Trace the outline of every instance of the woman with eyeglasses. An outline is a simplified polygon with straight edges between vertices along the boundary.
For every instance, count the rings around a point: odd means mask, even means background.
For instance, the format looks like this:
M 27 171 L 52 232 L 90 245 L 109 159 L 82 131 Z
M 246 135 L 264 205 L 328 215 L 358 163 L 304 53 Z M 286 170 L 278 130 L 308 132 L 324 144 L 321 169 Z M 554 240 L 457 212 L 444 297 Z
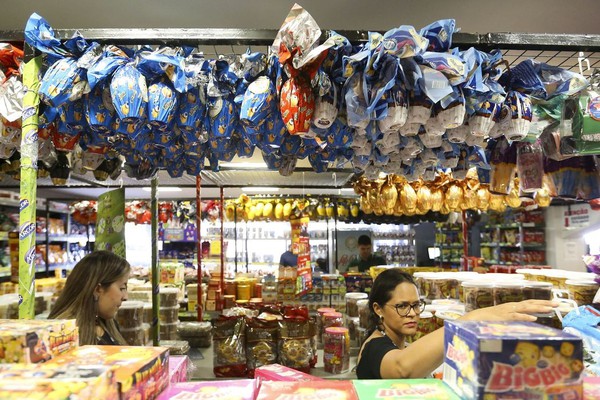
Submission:
M 388 379 L 421 378 L 427 377 L 443 362 L 444 344 L 444 328 L 440 328 L 405 347 L 405 337 L 414 335 L 417 331 L 417 326 L 421 312 L 425 310 L 425 302 L 420 299 L 418 291 L 412 276 L 396 268 L 384 270 L 375 280 L 369 296 L 369 306 L 373 327 L 362 346 L 360 351 L 356 370 L 358 379 Z M 462 320 L 512 321 L 535 321 L 536 317 L 530 314 L 547 313 L 559 304 L 543 300 L 528 300 L 520 302 L 510 303 L 474 310 L 461 317 Z

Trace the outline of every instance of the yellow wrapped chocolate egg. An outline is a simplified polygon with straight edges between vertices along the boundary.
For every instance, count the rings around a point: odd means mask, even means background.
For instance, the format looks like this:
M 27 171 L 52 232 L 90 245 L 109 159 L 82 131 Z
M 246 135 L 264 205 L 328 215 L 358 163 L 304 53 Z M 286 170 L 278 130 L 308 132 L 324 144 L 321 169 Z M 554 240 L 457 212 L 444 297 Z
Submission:
M 235 217 L 235 205 L 232 203 L 228 203 L 225 208 L 225 216 L 226 220 L 231 221 L 233 221 Z
M 420 214 L 424 214 L 431 210 L 432 206 L 432 195 L 431 191 L 429 187 L 425 185 L 421 185 L 417 191 L 417 209 Z
M 319 203 L 317 207 L 317 212 L 318 216 L 323 217 L 327 214 L 326 213 L 325 206 L 321 203 Z
M 450 213 L 451 210 L 450 209 L 446 201 L 445 200 L 442 204 L 442 206 L 439 211 L 441 213 L 446 215 Z
M 286 202 L 284 206 L 283 207 L 283 217 L 287 219 L 288 218 L 290 217 L 292 209 L 292 205 L 291 202 Z
M 272 203 L 270 202 L 269 202 L 265 204 L 263 208 L 263 213 L 262 213 L 264 218 L 271 218 L 273 214 L 273 210 L 274 208 Z
M 264 204 L 263 202 L 257 202 L 255 205 L 254 210 L 254 214 L 256 219 L 258 219 L 262 218 L 263 214 Z
M 371 207 L 370 203 L 366 197 L 367 196 L 361 196 L 360 201 L 360 209 L 366 214 L 371 214 L 373 211 Z
M 417 195 L 413 187 L 409 183 L 405 183 L 401 185 L 400 198 L 404 211 L 405 215 L 412 215 L 415 213 L 417 206 Z
M 438 212 L 440 211 L 443 205 L 444 201 L 444 195 L 443 191 L 439 188 L 436 188 L 431 190 L 431 211 Z
M 472 210 L 477 208 L 477 191 L 467 188 L 465 188 L 463 194 L 463 201 L 461 205 L 461 209 L 465 210 L 470 209 Z
M 334 208 L 333 203 L 327 203 L 327 205 L 325 207 L 325 211 L 328 218 L 330 218 L 334 216 Z
M 504 196 L 502 195 L 497 194 L 493 193 L 490 193 L 489 209 L 493 211 L 501 212 L 505 210 L 506 206 L 504 202 Z
M 504 200 L 505 202 L 509 207 L 516 208 L 520 207 L 522 202 L 519 196 L 519 191 L 517 187 L 513 187 L 510 192 L 510 193 L 504 196 Z
M 282 203 L 281 202 L 277 202 L 277 203 L 275 206 L 274 214 L 276 219 L 280 221 L 283 217 L 283 209 L 284 207 Z
M 395 205 L 398 198 L 398 193 L 397 189 L 395 185 L 391 180 L 391 176 L 388 176 L 385 182 L 382 186 L 380 192 L 380 202 L 384 212 L 387 214 L 392 214 Z
M 447 204 L 449 210 L 452 211 L 460 209 L 460 206 L 463 200 L 463 189 L 459 185 L 455 184 L 451 184 L 446 191 L 445 195 L 445 199 L 444 203 Z
M 485 187 L 481 187 L 477 190 L 476 194 L 477 196 L 477 209 L 484 211 L 485 211 L 489 208 L 490 194 L 489 190 Z
M 548 191 L 546 187 L 544 187 L 536 192 L 534 195 L 534 200 L 537 205 L 541 207 L 547 207 L 549 206 L 551 202 L 551 198 Z
M 355 203 L 353 203 L 350 208 L 350 213 L 352 217 L 358 217 L 359 213 L 359 206 Z
M 255 217 L 255 214 L 256 210 L 254 205 L 249 206 L 251 207 L 247 207 L 247 220 L 249 221 L 253 221 Z

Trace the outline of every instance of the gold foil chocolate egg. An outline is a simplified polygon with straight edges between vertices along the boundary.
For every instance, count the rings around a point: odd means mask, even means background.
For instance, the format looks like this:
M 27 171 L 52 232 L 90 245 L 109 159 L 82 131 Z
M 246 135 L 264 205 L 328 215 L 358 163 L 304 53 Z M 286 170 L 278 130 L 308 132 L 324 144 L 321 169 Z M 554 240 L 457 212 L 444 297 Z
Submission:
M 490 194 L 489 190 L 485 187 L 480 187 L 477 191 L 476 196 L 477 194 L 477 208 L 483 211 L 486 211 L 489 207 L 490 198 Z
M 534 196 L 534 200 L 537 205 L 541 207 L 547 207 L 549 206 L 551 202 L 551 198 L 549 194 L 547 189 L 544 187 L 536 192 Z
M 392 183 L 390 175 L 388 176 L 384 184 L 382 185 L 380 193 L 381 197 L 381 202 L 383 207 L 383 211 L 387 214 L 392 214 L 395 205 L 398 198 L 398 192 L 396 186 Z
M 407 215 L 412 215 L 416 211 L 417 205 L 417 196 L 415 191 L 411 185 L 407 183 L 403 183 L 401 187 L 400 196 L 402 204 L 404 209 L 404 213 Z
M 439 188 L 434 188 L 436 189 L 431 190 L 431 210 L 435 212 L 439 212 L 441 209 L 444 203 L 444 195 L 443 191 Z
M 460 205 L 463 200 L 463 189 L 456 184 L 452 184 L 447 188 L 445 195 L 445 203 L 451 211 L 455 210 L 460 209 Z
M 419 214 L 424 214 L 432 209 L 432 193 L 429 187 L 425 185 L 421 185 L 417 191 L 417 207 Z

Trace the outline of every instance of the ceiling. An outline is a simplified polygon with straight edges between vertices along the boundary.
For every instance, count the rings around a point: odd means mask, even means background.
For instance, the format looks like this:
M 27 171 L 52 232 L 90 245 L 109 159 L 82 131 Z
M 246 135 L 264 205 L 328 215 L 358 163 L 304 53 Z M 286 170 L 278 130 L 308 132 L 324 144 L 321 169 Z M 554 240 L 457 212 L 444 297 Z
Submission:
M 300 4 L 310 12 L 322 29 L 347 30 L 373 30 L 381 32 L 407 23 L 419 28 L 433 21 L 444 18 L 454 18 L 462 32 L 474 33 L 497 32 L 600 34 L 597 17 L 600 13 L 600 3 L 596 0 L 577 0 L 569 2 L 553 0 L 506 0 L 502 2 L 482 0 L 439 1 L 380 0 L 376 2 L 361 0 L 306 0 Z M 256 0 L 252 1 L 230 0 L 211 1 L 205 0 L 186 0 L 170 1 L 142 0 L 85 2 L 70 0 L 22 0 L 5 7 L 0 15 L 0 25 L 3 30 L 22 30 L 29 15 L 34 11 L 46 18 L 54 29 L 127 28 L 205 28 L 278 29 L 294 2 L 277 0 Z M 299 160 L 296 172 L 288 177 L 282 177 L 275 171 L 267 171 L 259 153 L 250 159 L 234 160 L 233 166 L 223 167 L 219 173 L 204 171 L 202 177 L 202 197 L 218 197 L 222 186 L 225 197 L 238 197 L 243 186 L 275 186 L 281 188 L 279 193 L 327 195 L 352 194 L 349 190 L 352 175 L 350 170 L 335 171 L 319 174 L 312 172 L 306 160 Z M 122 174 L 122 180 L 99 182 L 89 173 L 84 176 L 72 176 L 67 187 L 55 188 L 48 178 L 38 181 L 38 197 L 59 199 L 95 198 L 109 188 L 125 185 L 127 198 L 148 199 L 151 193 L 141 189 L 150 186 L 150 181 L 137 181 Z M 508 46 L 502 52 L 511 66 L 526 58 L 533 58 L 572 70 L 578 71 L 579 51 L 519 50 Z M 165 171 L 160 171 L 159 187 L 174 186 L 181 188 L 181 192 L 159 192 L 159 198 L 193 198 L 196 194 L 196 178 L 185 175 L 181 178 L 171 179 Z M 246 46 L 219 46 L 202 47 L 206 55 L 245 52 Z M 600 67 L 600 52 L 583 53 L 589 60 L 591 68 Z M 0 182 L 0 187 L 19 192 L 19 181 L 5 179 Z M 266 51 L 266 47 L 258 49 L 254 46 L 253 50 Z

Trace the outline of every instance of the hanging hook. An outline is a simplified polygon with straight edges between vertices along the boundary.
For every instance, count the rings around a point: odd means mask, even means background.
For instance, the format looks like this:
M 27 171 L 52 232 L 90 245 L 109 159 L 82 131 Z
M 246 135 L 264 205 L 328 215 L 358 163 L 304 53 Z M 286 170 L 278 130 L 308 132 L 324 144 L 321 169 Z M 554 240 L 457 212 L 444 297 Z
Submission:
M 590 70 L 590 64 L 589 59 L 585 56 L 583 51 L 581 51 L 579 52 L 578 61 L 579 71 L 581 75 L 584 75 L 584 72 Z M 582 64 L 585 63 L 586 65 L 586 67 L 584 71 Z
M 124 178 L 120 177 L 118 183 L 119 181 L 119 187 L 120 189 L 123 188 L 124 182 L 123 183 L 123 179 Z

